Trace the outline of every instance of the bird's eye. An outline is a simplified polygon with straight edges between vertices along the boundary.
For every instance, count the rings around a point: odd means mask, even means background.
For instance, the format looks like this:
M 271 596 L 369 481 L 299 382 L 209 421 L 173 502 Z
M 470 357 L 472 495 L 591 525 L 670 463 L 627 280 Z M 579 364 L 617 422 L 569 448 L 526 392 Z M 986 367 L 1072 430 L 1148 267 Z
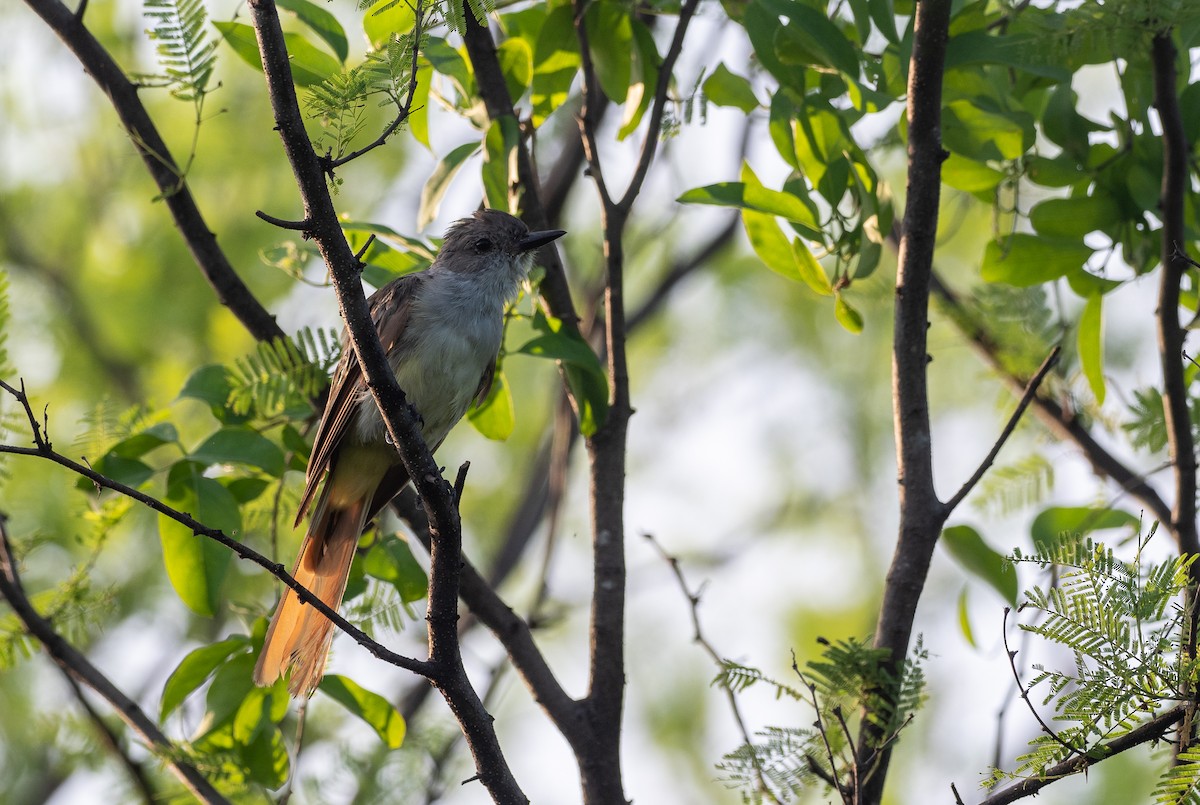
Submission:
M 474 243 L 474 248 L 477 253 L 481 254 L 489 252 L 494 249 L 494 244 L 491 239 L 484 237 L 477 239 Z

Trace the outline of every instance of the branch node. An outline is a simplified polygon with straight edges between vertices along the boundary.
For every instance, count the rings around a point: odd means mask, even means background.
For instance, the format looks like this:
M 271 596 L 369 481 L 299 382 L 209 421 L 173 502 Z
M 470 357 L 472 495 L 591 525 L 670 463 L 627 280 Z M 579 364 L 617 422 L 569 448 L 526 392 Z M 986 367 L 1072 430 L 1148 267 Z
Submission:
M 283 229 L 302 232 L 307 236 L 312 226 L 312 220 L 307 218 L 299 221 L 278 218 L 268 214 L 260 210 L 256 210 L 255 215 L 266 222 Z

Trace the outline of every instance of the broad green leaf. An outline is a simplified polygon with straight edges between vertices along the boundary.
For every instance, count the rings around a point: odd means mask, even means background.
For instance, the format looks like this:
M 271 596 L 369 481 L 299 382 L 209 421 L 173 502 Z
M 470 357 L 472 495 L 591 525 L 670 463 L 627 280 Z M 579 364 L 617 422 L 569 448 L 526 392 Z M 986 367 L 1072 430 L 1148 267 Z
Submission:
M 563 373 L 572 392 L 576 406 L 576 413 L 579 423 L 580 433 L 587 438 L 594 435 L 605 422 L 609 406 L 609 388 L 607 375 L 601 372 L 584 369 L 574 364 L 563 363 Z
M 1050 90 L 1041 118 L 1042 124 L 1042 132 L 1051 142 L 1062 147 L 1067 155 L 1079 159 L 1090 151 L 1090 135 L 1095 132 L 1105 131 L 1107 127 L 1092 121 L 1078 113 L 1077 108 L 1078 99 L 1069 82 L 1064 82 Z
M 510 38 L 503 41 L 497 48 L 497 55 L 511 100 L 514 104 L 518 102 L 530 84 L 533 68 L 531 47 L 523 38 Z
M 849 165 L 844 155 L 853 152 L 856 148 L 843 121 L 832 109 L 817 106 L 808 108 L 797 120 L 797 132 L 795 138 L 796 156 L 806 176 L 815 184 L 821 184 L 827 171 L 838 164 L 848 179 Z M 845 179 L 836 185 L 845 188 Z
M 654 91 L 658 79 L 661 60 L 652 33 L 644 23 L 636 19 L 632 19 L 634 39 L 630 85 L 623 107 L 623 113 L 617 136 L 618 140 L 623 140 L 636 130 L 653 100 Z
M 538 35 L 533 54 L 532 101 L 532 119 L 535 126 L 540 126 L 549 115 L 564 105 L 570 88 L 581 62 L 573 20 L 573 5 L 565 4 L 554 8 L 547 16 Z
M 1011 235 L 1004 244 L 992 240 L 987 244 L 982 264 L 982 278 L 989 282 L 1000 282 L 1019 287 L 1028 287 L 1055 280 L 1080 267 L 1091 257 L 1092 249 L 1078 241 L 1053 240 L 1025 233 Z
M 515 416 L 512 394 L 502 370 L 497 368 L 488 396 L 480 405 L 471 407 L 467 413 L 468 420 L 481 434 L 490 439 L 500 441 L 506 440 L 512 433 L 515 428 Z
M 893 45 L 899 44 L 900 38 L 895 22 L 895 11 L 891 0 L 868 0 L 868 5 L 871 18 L 884 37 Z
M 1014 160 L 1020 157 L 1034 144 L 1034 130 L 1032 118 L 1026 113 L 1017 114 L 997 110 L 987 110 L 966 99 L 959 99 L 949 103 L 944 108 L 942 124 L 943 142 L 947 149 L 968 159 L 983 162 L 994 160 Z
M 269 479 L 259 477 L 243 477 L 239 478 L 219 478 L 219 482 L 229 490 L 239 505 L 244 505 L 260 497 L 272 483 Z
M 149 451 L 165 444 L 178 442 L 178 434 L 174 424 L 163 422 L 148 427 L 130 436 L 113 446 L 109 452 L 114 455 L 126 458 L 139 458 Z
M 210 645 L 202 646 L 190 652 L 177 666 L 165 683 L 161 699 L 159 720 L 163 720 L 171 713 L 193 692 L 203 684 L 230 655 L 249 646 L 249 638 L 243 635 L 234 635 L 224 640 Z
M 1137 528 L 1140 523 L 1139 518 L 1128 512 L 1116 509 L 1081 507 L 1049 507 L 1036 516 L 1031 526 L 1031 537 L 1036 548 L 1042 551 L 1049 551 L 1061 534 L 1082 535 L 1096 530 Z
M 1017 602 L 1018 588 L 1016 574 L 1005 557 L 991 548 L 973 527 L 962 525 L 946 527 L 942 533 L 941 542 L 948 552 L 964 569 L 992 586 L 1010 605 L 1015 606 Z
M 776 52 L 776 40 L 783 25 L 777 12 L 767 9 L 764 0 L 752 0 L 744 9 L 742 21 L 758 59 L 763 65 L 783 86 L 791 89 L 802 96 L 806 91 L 804 83 L 804 71 L 783 64 Z
M 1117 203 L 1106 195 L 1089 195 L 1067 198 L 1054 198 L 1041 201 L 1030 210 L 1030 222 L 1040 235 L 1051 237 L 1080 238 L 1093 231 L 1104 230 L 1118 223 L 1121 219 L 1121 212 Z
M 859 74 L 859 56 L 857 50 L 825 12 L 790 0 L 767 0 L 763 3 L 773 12 L 789 18 L 791 22 L 778 29 L 775 36 L 775 53 L 780 62 L 786 65 L 808 65 L 832 68 L 855 80 Z
M 417 219 L 417 229 L 424 229 L 436 217 L 442 200 L 449 186 L 467 159 L 480 150 L 479 142 L 468 142 L 457 147 L 440 160 L 422 190 Z
M 208 728 L 206 735 L 217 732 L 230 725 L 245 701 L 256 690 L 251 673 L 258 659 L 253 653 L 247 653 L 233 657 L 219 667 L 208 690 L 206 698 L 207 713 L 205 719 Z
M 290 757 L 280 729 L 273 725 L 258 731 L 253 741 L 241 748 L 240 755 L 252 781 L 269 789 L 281 788 L 290 775 Z
M 372 8 L 366 11 L 363 20 L 363 29 L 372 48 L 376 50 L 382 49 L 394 35 L 406 35 L 415 27 L 415 5 L 405 0 L 384 0 L 374 4 Z
M 132 459 L 109 453 L 98 460 L 90 463 L 93 469 L 111 480 L 136 488 L 151 478 L 155 472 L 153 468 L 138 459 Z M 86 492 L 94 488 L 93 482 L 84 476 L 76 481 L 76 488 Z
M 1124 284 L 1122 281 L 1110 279 L 1093 274 L 1084 267 L 1069 272 L 1066 276 L 1069 285 L 1076 294 L 1085 299 L 1096 294 L 1107 294 Z
M 849 332 L 855 334 L 861 333 L 864 327 L 863 319 L 860 313 L 847 302 L 841 292 L 835 292 L 835 319 Z
M 307 86 L 320 83 L 341 70 L 341 64 L 337 59 L 312 45 L 304 36 L 296 33 L 284 33 L 284 40 L 288 52 L 293 81 L 298 85 Z M 221 35 L 243 61 L 261 71 L 262 66 L 254 29 L 249 25 L 233 22 L 212 22 Z
M 772 141 L 781 157 L 793 168 L 799 170 L 801 166 L 797 156 L 794 130 L 795 106 L 785 92 L 775 92 L 771 100 L 769 119 L 769 133 Z
M 518 348 L 515 352 L 542 358 L 561 361 L 590 371 L 601 372 L 599 359 L 591 348 L 578 333 L 563 327 L 561 321 L 553 319 L 538 311 L 534 319 L 534 326 L 540 333 Z
M 984 29 L 977 29 L 956 34 L 946 43 L 946 70 L 962 67 L 987 64 L 998 64 L 1017 69 L 1023 73 L 1041 76 L 1069 84 L 1072 72 L 1063 61 L 1055 58 L 1056 50 L 1046 46 L 1044 37 L 1006 31 L 999 34 Z
M 437 72 L 451 78 L 457 86 L 459 92 L 466 95 L 470 94 L 469 89 L 474 86 L 474 78 L 471 66 L 460 51 L 447 44 L 445 40 L 437 38 L 431 38 L 423 45 L 423 53 Z
M 428 110 L 433 69 L 427 60 L 421 58 L 418 63 L 417 82 L 409 112 L 408 123 L 409 130 L 416 141 L 429 149 L 430 143 L 428 124 Z
M 802 240 L 789 241 L 774 216 L 747 209 L 742 212 L 743 223 L 753 250 L 769 269 L 791 280 L 803 282 L 820 295 L 832 295 L 832 288 L 826 274 Z
M 220 588 L 227 571 L 231 557 L 230 551 L 211 539 L 193 534 L 190 529 L 164 515 L 159 515 L 158 522 L 164 562 L 170 581 L 182 601 L 198 615 L 211 616 L 216 612 Z M 216 480 L 202 476 L 204 466 L 185 460 L 177 463 L 171 470 L 165 502 L 176 509 L 190 514 L 206 526 L 220 530 L 230 537 L 235 537 L 241 529 L 240 510 L 232 494 Z
M 210 364 L 195 370 L 189 377 L 179 395 L 180 399 L 197 399 L 207 404 L 214 417 L 219 421 L 226 424 L 232 424 L 246 421 L 247 416 L 235 414 L 227 405 L 232 389 L 229 370 L 225 366 L 218 364 Z
M 242 426 L 229 426 L 216 431 L 192 451 L 189 457 L 194 461 L 207 465 L 229 463 L 237 463 L 258 467 L 273 476 L 281 476 L 284 470 L 284 456 L 279 447 L 252 429 Z
M 363 562 L 362 569 L 365 574 L 393 586 L 406 604 L 421 600 L 426 596 L 428 587 L 428 578 L 423 568 L 413 555 L 407 542 L 390 533 L 370 548 Z
M 510 188 L 517 177 L 516 158 L 520 135 L 518 124 L 515 118 L 506 115 L 492 122 L 488 129 L 484 141 L 484 160 L 481 172 L 488 206 L 495 209 L 510 210 Z
M 703 83 L 702 88 L 706 98 L 712 103 L 721 106 L 736 108 L 748 113 L 758 108 L 759 102 L 748 80 L 730 71 L 722 61 Z
M 969 617 L 968 598 L 968 588 L 964 587 L 959 596 L 957 603 L 957 610 L 959 625 L 964 637 L 969 645 L 974 648 L 978 648 L 973 632 Z
M 815 228 L 819 226 L 808 207 L 794 195 L 770 189 L 756 183 L 740 182 L 724 182 L 688 190 L 676 200 L 680 203 L 705 204 L 738 208 L 793 220 Z
M 1046 187 L 1067 187 L 1077 184 L 1083 175 L 1080 167 L 1069 155 L 1063 154 L 1052 159 L 1035 155 L 1028 156 L 1024 162 L 1026 175 L 1030 180 Z
M 333 674 L 324 676 L 318 689 L 370 726 L 390 749 L 399 748 L 404 740 L 406 729 L 403 717 L 384 697 L 363 688 L 348 678 L 340 675 Z
M 615 103 L 623 103 L 628 96 L 632 65 L 633 32 L 628 9 L 614 0 L 597 0 L 587 7 L 585 17 L 588 40 L 597 79 L 604 94 Z
M 942 180 L 946 185 L 968 193 L 991 193 L 1005 177 L 1003 173 L 982 163 L 971 160 L 956 154 L 951 154 L 942 164 Z
M 1106 391 L 1103 364 L 1103 337 L 1102 314 L 1103 295 L 1094 293 L 1088 299 L 1080 319 L 1078 331 L 1078 348 L 1082 367 L 1097 403 L 1103 405 Z
M 276 0 L 277 5 L 295 14 L 297 18 L 311 29 L 330 46 L 340 62 L 344 63 L 348 56 L 348 42 L 344 29 L 332 13 L 308 0 Z M 406 5 L 402 1 L 397 5 Z

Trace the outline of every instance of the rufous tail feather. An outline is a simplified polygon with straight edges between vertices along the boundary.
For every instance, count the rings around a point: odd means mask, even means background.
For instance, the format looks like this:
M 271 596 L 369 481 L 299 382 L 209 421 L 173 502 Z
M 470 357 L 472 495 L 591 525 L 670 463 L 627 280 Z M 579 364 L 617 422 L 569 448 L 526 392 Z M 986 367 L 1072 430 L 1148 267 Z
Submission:
M 276 610 L 266 635 L 262 651 L 254 671 L 254 682 L 261 686 L 271 685 L 290 668 L 294 669 L 288 688 L 294 696 L 310 696 L 323 676 L 333 635 L 333 623 L 314 607 L 301 601 L 294 591 L 288 588 Z M 317 505 L 292 576 L 332 609 L 337 610 L 343 596 L 358 540 L 365 524 L 367 499 L 359 500 L 344 508 L 333 508 L 323 494 Z

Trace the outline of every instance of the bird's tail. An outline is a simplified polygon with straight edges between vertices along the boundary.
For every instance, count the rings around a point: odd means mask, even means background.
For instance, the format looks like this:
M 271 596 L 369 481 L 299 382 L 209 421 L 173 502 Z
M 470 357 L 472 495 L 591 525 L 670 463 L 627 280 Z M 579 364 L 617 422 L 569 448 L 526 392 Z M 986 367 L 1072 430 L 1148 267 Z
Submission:
M 302 602 L 293 590 L 288 588 L 278 606 L 267 631 L 262 651 L 254 671 L 254 682 L 261 686 L 271 685 L 290 668 L 294 669 L 289 685 L 290 692 L 296 696 L 312 694 L 324 674 L 333 633 L 333 623 L 313 607 Z M 366 520 L 369 497 L 357 500 L 346 508 L 336 508 L 329 504 L 327 492 L 319 500 L 292 574 L 296 580 L 332 609 L 337 610 L 344 593 L 356 546 Z

